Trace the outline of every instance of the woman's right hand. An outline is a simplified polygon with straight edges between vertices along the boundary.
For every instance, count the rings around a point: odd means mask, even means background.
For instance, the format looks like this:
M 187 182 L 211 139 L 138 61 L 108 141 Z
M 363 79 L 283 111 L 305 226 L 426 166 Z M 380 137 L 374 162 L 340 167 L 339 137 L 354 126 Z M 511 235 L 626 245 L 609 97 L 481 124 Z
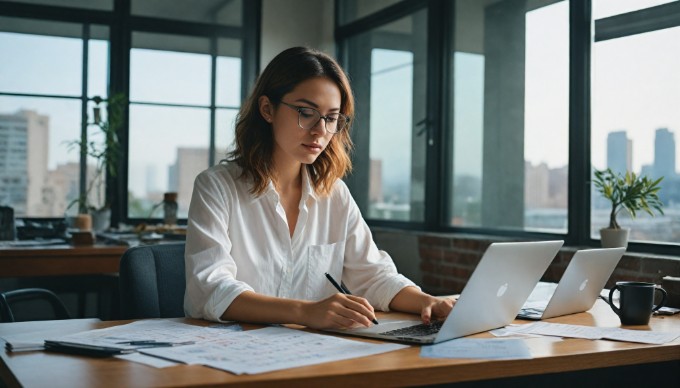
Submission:
M 308 327 L 316 329 L 337 329 L 348 328 L 359 324 L 368 327 L 372 325 L 371 320 L 375 319 L 374 310 L 365 298 L 337 293 L 325 299 L 317 302 L 309 302 L 304 305 L 303 310 L 303 324 Z

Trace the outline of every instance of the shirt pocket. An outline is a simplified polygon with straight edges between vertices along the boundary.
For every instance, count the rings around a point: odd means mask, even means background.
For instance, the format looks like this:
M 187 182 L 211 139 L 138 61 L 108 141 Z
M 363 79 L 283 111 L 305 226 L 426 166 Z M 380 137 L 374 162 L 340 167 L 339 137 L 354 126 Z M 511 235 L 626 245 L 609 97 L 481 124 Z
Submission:
M 333 294 L 338 292 L 326 277 L 324 273 L 329 273 L 337 282 L 341 282 L 344 260 L 344 242 L 339 242 L 331 244 L 315 245 L 309 246 L 307 254 L 307 276 L 308 276 L 306 296 L 308 300 L 321 300 Z

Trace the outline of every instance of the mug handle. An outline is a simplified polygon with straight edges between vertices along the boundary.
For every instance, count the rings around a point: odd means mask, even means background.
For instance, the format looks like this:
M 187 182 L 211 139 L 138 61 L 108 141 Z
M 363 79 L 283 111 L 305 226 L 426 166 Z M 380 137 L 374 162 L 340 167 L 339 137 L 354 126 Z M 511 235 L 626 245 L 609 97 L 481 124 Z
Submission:
M 667 293 L 665 289 L 664 289 L 660 286 L 656 285 L 655 287 L 655 291 L 660 291 L 662 294 L 662 298 L 661 302 L 657 305 L 653 307 L 652 312 L 654 312 L 664 306 L 667 298 Z
M 620 316 L 620 309 L 614 305 L 613 301 L 612 300 L 614 291 L 618 289 L 619 287 L 620 286 L 616 285 L 610 289 L 609 297 L 607 301 L 607 302 L 615 313 Z M 665 302 L 665 295 L 663 301 Z

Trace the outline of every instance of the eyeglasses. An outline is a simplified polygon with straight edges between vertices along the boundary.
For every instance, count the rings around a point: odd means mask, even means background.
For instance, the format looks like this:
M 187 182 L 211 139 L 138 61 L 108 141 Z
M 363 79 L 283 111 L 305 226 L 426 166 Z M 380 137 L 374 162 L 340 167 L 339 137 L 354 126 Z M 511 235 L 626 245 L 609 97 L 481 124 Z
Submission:
M 317 125 L 320 120 L 324 118 L 325 128 L 326 131 L 333 134 L 340 132 L 346 127 L 349 121 L 348 117 L 339 113 L 333 113 L 323 116 L 316 109 L 294 105 L 281 101 L 281 103 L 298 112 L 298 123 L 299 127 L 306 130 L 310 130 Z

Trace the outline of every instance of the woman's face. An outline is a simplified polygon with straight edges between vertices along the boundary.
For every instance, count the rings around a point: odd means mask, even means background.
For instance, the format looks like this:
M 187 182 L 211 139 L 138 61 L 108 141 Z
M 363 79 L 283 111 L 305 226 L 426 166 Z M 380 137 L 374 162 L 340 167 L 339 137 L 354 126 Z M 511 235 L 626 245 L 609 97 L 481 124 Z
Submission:
M 265 119 L 271 123 L 274 137 L 274 160 L 277 165 L 286 164 L 312 164 L 324 150 L 333 137 L 333 133 L 326 131 L 326 121 L 322 118 L 310 129 L 300 128 L 298 119 L 299 115 L 298 110 L 294 107 L 312 108 L 318 111 L 322 117 L 339 113 L 341 105 L 341 94 L 337 84 L 325 77 L 316 77 L 304 81 L 283 97 L 280 104 L 274 109 L 270 104 L 269 109 L 262 109 L 264 104 L 260 104 L 262 113 Z M 270 103 L 267 98 L 265 104 Z

